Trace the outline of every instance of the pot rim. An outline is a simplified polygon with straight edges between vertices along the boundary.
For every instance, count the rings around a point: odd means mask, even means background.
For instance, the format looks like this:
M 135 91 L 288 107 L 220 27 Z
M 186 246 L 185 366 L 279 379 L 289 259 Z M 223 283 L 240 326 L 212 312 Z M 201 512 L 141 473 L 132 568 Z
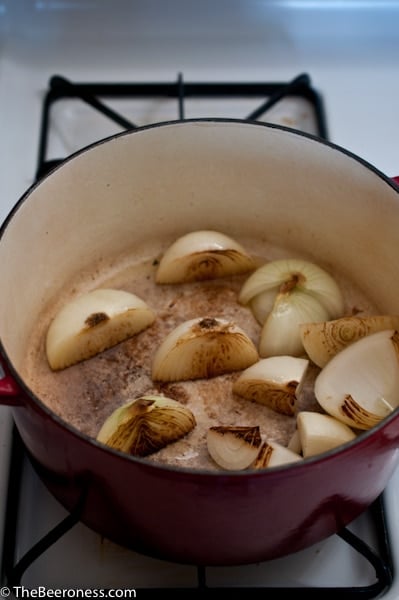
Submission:
M 286 474 L 294 469 L 298 472 L 313 465 L 323 465 L 335 459 L 337 455 L 344 457 L 354 447 L 365 446 L 370 438 L 376 436 L 392 421 L 398 418 L 399 407 L 372 429 L 361 432 L 357 438 L 336 448 L 316 456 L 306 458 L 302 461 L 260 470 L 247 469 L 242 471 L 223 471 L 191 468 L 182 466 L 178 467 L 151 462 L 148 458 L 135 457 L 109 447 L 99 442 L 94 438 L 82 432 L 62 419 L 43 402 L 26 384 L 13 365 L 7 353 L 0 335 L 0 353 L 11 375 L 25 395 L 40 412 L 44 412 L 48 418 L 84 443 L 94 447 L 99 451 L 112 455 L 119 460 L 132 462 L 149 469 L 186 477 L 190 475 L 202 478 L 214 477 L 227 479 L 243 477 L 247 478 L 272 476 L 276 473 Z M 148 124 L 102 138 L 72 153 L 51 169 L 39 180 L 30 185 L 11 209 L 0 227 L 0 242 L 10 222 L 21 206 L 28 200 L 31 193 L 54 173 L 68 163 L 83 154 L 101 145 L 123 137 L 162 127 L 180 126 L 205 123 L 242 125 L 260 127 L 268 129 L 275 129 L 307 139 L 313 142 L 322 144 L 354 160 L 370 171 L 399 193 L 399 184 L 372 164 L 353 152 L 335 143 L 316 135 L 282 125 L 272 123 L 232 118 L 205 117 L 179 120 L 171 120 Z
M 66 164 L 83 154 L 101 145 L 115 140 L 119 138 L 136 134 L 149 130 L 172 126 L 182 126 L 192 124 L 208 123 L 223 124 L 232 124 L 266 128 L 267 129 L 274 129 L 295 135 L 326 146 L 354 160 L 376 175 L 396 191 L 399 192 L 399 183 L 368 161 L 350 150 L 334 142 L 316 135 L 283 125 L 273 123 L 233 118 L 207 117 L 176 120 L 171 120 L 143 125 L 130 130 L 122 131 L 100 139 L 77 150 L 69 155 L 58 164 L 54 166 L 42 177 L 31 184 L 19 198 L 6 216 L 3 222 L 0 226 L 0 242 L 9 222 L 20 207 L 28 198 L 34 190 L 38 187 L 49 177 L 55 172 Z

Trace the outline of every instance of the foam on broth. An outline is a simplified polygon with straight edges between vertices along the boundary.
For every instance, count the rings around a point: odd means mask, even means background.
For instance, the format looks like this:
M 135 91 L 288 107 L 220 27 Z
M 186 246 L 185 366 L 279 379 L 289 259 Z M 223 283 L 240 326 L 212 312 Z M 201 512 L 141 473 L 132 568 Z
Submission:
M 258 346 L 260 327 L 250 310 L 237 302 L 238 292 L 248 275 L 225 278 L 211 281 L 174 285 L 156 285 L 154 279 L 158 258 L 172 240 L 143 251 L 124 256 L 108 265 L 103 259 L 88 273 L 80 273 L 75 281 L 67 282 L 64 290 L 39 318 L 28 347 L 23 377 L 34 392 L 53 412 L 82 433 L 95 437 L 106 418 L 117 408 L 126 402 L 145 394 L 162 394 L 178 400 L 192 410 L 197 422 L 195 429 L 183 439 L 150 456 L 148 460 L 175 466 L 209 470 L 218 468 L 209 457 L 206 446 L 206 433 L 209 427 L 216 425 L 259 425 L 263 439 L 287 445 L 295 429 L 295 418 L 279 414 L 263 406 L 231 394 L 232 383 L 239 373 L 228 374 L 210 379 L 162 384 L 151 380 L 151 366 L 154 353 L 165 336 L 181 322 L 198 317 L 219 317 L 235 321 Z M 127 290 L 141 297 L 156 313 L 156 319 L 152 327 L 90 359 L 57 372 L 50 371 L 45 352 L 45 339 L 49 324 L 61 305 L 80 293 L 99 287 L 107 287 Z M 377 314 L 377 310 L 354 284 L 346 280 L 329 266 L 320 264 L 335 277 L 345 296 L 345 314 Z M 282 257 L 299 257 L 298 255 L 265 242 L 235 238 L 262 263 Z M 313 381 L 319 370 L 311 364 L 298 406 L 299 410 L 320 410 L 313 394 Z

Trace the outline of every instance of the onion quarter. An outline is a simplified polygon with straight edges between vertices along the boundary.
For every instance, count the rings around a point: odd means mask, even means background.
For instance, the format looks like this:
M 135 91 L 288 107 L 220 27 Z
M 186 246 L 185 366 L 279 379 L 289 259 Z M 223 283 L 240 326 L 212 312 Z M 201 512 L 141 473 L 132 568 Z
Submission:
M 166 250 L 159 263 L 155 276 L 155 281 L 160 284 L 172 284 L 212 279 L 245 273 L 255 269 L 256 265 L 254 260 L 245 250 L 242 246 L 230 237 L 220 232 L 209 230 L 202 230 L 188 233 L 179 238 Z
M 119 451 L 136 456 L 145 457 L 180 439 L 193 430 L 196 425 L 195 416 L 189 409 L 173 399 L 161 396 L 147 395 L 134 400 L 115 410 L 104 423 L 97 436 L 98 441 Z
M 366 430 L 376 425 L 399 406 L 399 334 L 394 330 L 385 330 L 368 335 L 358 340 L 345 348 L 330 360 L 316 378 L 314 390 L 316 398 L 325 412 L 356 429 Z
M 267 290 L 258 294 L 251 299 L 248 304 L 254 316 L 260 325 L 264 324 L 269 314 L 273 310 L 276 298 L 276 289 L 268 289 Z
M 152 324 L 155 319 L 155 314 L 142 299 L 131 293 L 121 290 L 104 288 L 91 291 L 83 294 L 70 301 L 58 312 L 48 328 L 46 339 L 46 353 L 50 367 L 54 370 L 59 370 L 89 358 L 113 346 L 138 333 Z
M 289 356 L 276 356 L 262 359 L 243 371 L 233 384 L 233 392 L 247 399 L 264 405 L 279 413 L 292 416 L 296 413 L 296 400 L 302 388 L 304 379 L 309 363 L 308 359 Z
M 154 356 L 152 367 L 152 377 L 154 381 L 168 381 L 189 380 L 212 377 L 235 371 L 244 369 L 258 360 L 258 354 L 255 344 L 241 328 L 234 323 L 218 318 L 204 317 L 189 320 L 182 323 L 169 333 L 158 348 Z
M 302 453 L 304 458 L 309 457 L 323 453 L 333 449 L 355 439 L 356 435 L 350 427 L 334 417 L 317 412 L 301 411 L 297 417 L 297 426 L 299 434 Z
M 227 470 L 243 470 L 249 467 L 255 460 L 262 442 L 259 426 L 216 426 L 210 428 L 207 433 L 207 446 L 209 454 L 217 465 Z

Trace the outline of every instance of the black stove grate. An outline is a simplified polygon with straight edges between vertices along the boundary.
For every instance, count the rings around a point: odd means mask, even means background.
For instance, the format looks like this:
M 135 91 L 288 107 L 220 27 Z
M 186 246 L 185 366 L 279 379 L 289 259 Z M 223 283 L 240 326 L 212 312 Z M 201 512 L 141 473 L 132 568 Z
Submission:
M 287 83 L 227 82 L 222 83 L 204 82 L 184 82 L 181 73 L 175 82 L 131 83 L 82 83 L 72 82 L 58 75 L 51 77 L 43 103 L 36 176 L 39 179 L 66 157 L 48 160 L 48 151 L 51 109 L 57 101 L 72 98 L 79 99 L 111 119 L 123 129 L 134 129 L 138 126 L 107 105 L 107 98 L 159 99 L 175 99 L 177 104 L 177 118 L 181 120 L 185 119 L 185 102 L 191 98 L 212 98 L 222 102 L 224 98 L 251 98 L 255 101 L 260 97 L 267 98 L 248 115 L 242 117 L 249 121 L 256 121 L 284 97 L 289 96 L 304 98 L 311 103 L 314 113 L 318 135 L 327 140 L 327 128 L 323 101 L 321 95 L 312 87 L 310 78 L 305 72 Z
M 39 179 L 67 157 L 48 160 L 48 148 L 51 110 L 56 101 L 67 98 L 78 98 L 114 121 L 124 129 L 134 129 L 136 125 L 106 105 L 107 98 L 171 98 L 176 100 L 180 119 L 185 119 L 185 100 L 190 97 L 212 98 L 219 99 L 236 97 L 267 98 L 244 119 L 255 121 L 265 114 L 274 104 L 287 95 L 307 98 L 313 105 L 319 137 L 328 139 L 322 97 L 312 88 L 309 76 L 305 73 L 286 83 L 185 83 L 181 74 L 173 83 L 73 83 L 57 75 L 50 79 L 49 88 L 44 98 L 41 123 L 36 178 Z M 304 587 L 298 588 L 288 587 L 209 587 L 207 581 L 207 567 L 197 567 L 197 588 L 167 588 L 176 597 L 202 597 L 215 591 L 227 593 L 230 598 L 242 598 L 243 594 L 258 598 L 278 598 L 301 591 L 308 598 L 332 597 L 372 599 L 377 598 L 391 586 L 393 579 L 393 567 L 382 495 L 369 509 L 374 520 L 378 538 L 378 553 L 346 527 L 337 534 L 344 544 L 348 544 L 363 557 L 375 570 L 375 583 L 365 587 Z M 18 512 L 23 462 L 27 452 L 16 429 L 13 438 L 4 540 L 3 562 L 1 566 L 1 576 L 8 586 L 19 586 L 28 567 L 80 521 L 80 510 L 79 506 L 30 549 L 17 561 L 17 542 Z M 163 594 L 167 590 L 154 588 L 136 588 L 137 596 L 146 597 Z

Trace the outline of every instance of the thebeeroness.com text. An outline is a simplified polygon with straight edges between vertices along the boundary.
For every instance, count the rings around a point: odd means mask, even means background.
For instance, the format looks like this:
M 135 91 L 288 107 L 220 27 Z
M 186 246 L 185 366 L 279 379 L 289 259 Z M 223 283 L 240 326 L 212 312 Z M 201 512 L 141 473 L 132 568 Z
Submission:
M 10 600 L 14 597 L 18 599 L 29 598 L 40 598 L 93 599 L 107 598 L 112 599 L 132 599 L 136 598 L 136 589 L 89 589 L 77 588 L 65 589 L 47 588 L 44 586 L 39 586 L 35 588 L 31 588 L 20 585 L 21 586 L 5 587 L 0 588 L 0 599 L 10 598 Z

